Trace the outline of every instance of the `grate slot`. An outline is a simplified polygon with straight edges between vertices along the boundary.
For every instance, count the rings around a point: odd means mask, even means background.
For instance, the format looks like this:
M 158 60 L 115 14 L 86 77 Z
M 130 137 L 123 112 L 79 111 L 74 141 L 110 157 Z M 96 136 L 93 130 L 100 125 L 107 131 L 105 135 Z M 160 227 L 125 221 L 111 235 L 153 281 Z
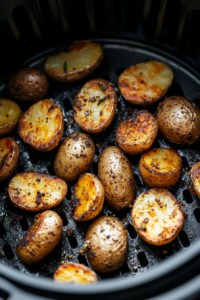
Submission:
M 32 150 L 29 154 L 29 157 L 32 164 L 36 164 L 40 161 L 39 160 L 38 156 L 36 152 L 32 152 Z
M 130 225 L 130 223 L 127 228 L 128 231 L 131 238 L 131 239 L 135 239 L 137 236 L 137 234 L 133 226 L 134 225 Z
M 198 208 L 197 207 L 194 211 L 194 214 L 196 219 L 199 224 L 200 222 L 200 209 Z
M 20 222 L 21 227 L 23 231 L 27 231 L 29 227 L 28 223 L 25 216 L 24 216 L 20 219 L 19 223 Z
M 148 265 L 148 261 L 144 252 L 139 252 L 138 255 L 138 259 L 140 263 L 140 264 L 142 267 L 146 267 Z
M 88 266 L 87 260 L 86 260 L 85 256 L 80 254 L 78 257 L 78 260 L 80 264 L 85 264 L 83 265 Z
M 78 244 L 76 238 L 73 236 L 68 236 L 68 239 L 70 244 L 72 248 L 77 248 Z
M 5 228 L 4 227 L 2 223 L 0 221 L 0 238 L 4 238 L 6 234 Z
M 50 175 L 55 175 L 54 168 L 54 164 L 51 164 L 47 166 L 48 171 Z
M 13 259 L 14 255 L 11 247 L 9 244 L 6 244 L 3 248 L 3 250 L 5 254 L 7 259 L 9 260 Z
M 183 191 L 183 194 L 184 198 L 188 204 L 191 204 L 193 201 L 193 199 L 189 191 L 189 189 L 188 191 L 187 189 Z
M 65 109 L 67 112 L 73 108 L 71 103 L 69 99 L 68 98 L 64 98 L 63 100 L 63 104 Z
M 185 231 L 181 230 L 183 231 L 180 231 L 179 235 L 181 242 L 184 247 L 186 247 L 190 246 L 190 242 L 187 235 Z
M 182 158 L 182 167 L 187 171 L 188 171 L 190 167 L 189 166 L 188 162 L 185 156 L 180 157 Z
M 60 215 L 60 216 L 63 221 L 63 226 L 67 226 L 68 225 L 68 221 L 65 213 L 63 211 Z
M 139 176 L 136 174 L 134 174 L 134 178 L 137 186 L 138 188 L 142 188 L 142 184 L 143 185 L 141 181 Z

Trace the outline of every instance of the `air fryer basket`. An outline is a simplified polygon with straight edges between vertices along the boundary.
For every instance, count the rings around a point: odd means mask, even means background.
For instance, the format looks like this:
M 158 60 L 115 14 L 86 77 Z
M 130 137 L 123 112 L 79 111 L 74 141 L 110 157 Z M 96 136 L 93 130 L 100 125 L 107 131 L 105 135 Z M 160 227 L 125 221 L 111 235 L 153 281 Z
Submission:
M 97 175 L 98 156 L 107 146 L 116 145 L 115 134 L 116 125 L 123 119 L 127 118 L 131 109 L 139 108 L 126 103 L 117 89 L 117 80 L 122 70 L 131 65 L 153 59 L 163 61 L 173 69 L 174 81 L 166 96 L 176 95 L 185 96 L 199 105 L 200 79 L 199 75 L 200 63 L 200 45 L 198 34 L 200 27 L 200 2 L 179 0 L 109 0 L 105 1 L 89 0 L 29 0 L 9 0 L 0 2 L 0 74 L 2 81 L 0 88 L 0 97 L 7 97 L 4 84 L 6 74 L 21 64 L 43 68 L 45 58 L 60 49 L 60 45 L 76 39 L 91 39 L 101 43 L 105 52 L 105 59 L 99 69 L 89 77 L 77 83 L 63 84 L 49 80 L 50 86 L 49 97 L 61 106 L 65 115 L 65 132 L 62 140 L 70 133 L 80 130 L 73 120 L 72 108 L 74 97 L 87 80 L 93 78 L 105 78 L 113 83 L 118 95 L 118 109 L 113 123 L 106 132 L 92 136 L 96 146 L 96 155 L 89 171 Z M 35 266 L 24 265 L 18 259 L 15 248 L 31 223 L 35 214 L 22 211 L 16 208 L 9 202 L 5 188 L 9 181 L 1 183 L 0 188 L 0 299 L 50 299 L 79 298 L 84 296 L 90 299 L 96 298 L 131 299 L 146 299 L 158 296 L 154 299 L 198 299 L 200 292 L 200 200 L 188 190 L 190 183 L 188 173 L 193 164 L 200 160 L 200 143 L 187 147 L 174 145 L 159 135 L 152 147 L 170 147 L 178 151 L 183 160 L 183 170 L 181 179 L 177 187 L 172 191 L 176 198 L 182 200 L 187 216 L 184 226 L 176 240 L 166 246 L 158 247 L 148 245 L 139 238 L 132 225 L 129 209 L 117 212 L 105 205 L 102 215 L 116 216 L 128 230 L 129 248 L 126 262 L 120 270 L 110 274 L 98 274 L 100 281 L 99 285 L 79 287 L 64 285 L 57 285 L 45 277 L 52 277 L 53 273 L 60 263 L 70 261 L 83 263 L 90 266 L 86 255 L 82 253 L 84 236 L 91 222 L 78 223 L 73 220 L 70 200 L 74 185 L 69 185 L 69 192 L 62 204 L 55 208 L 63 219 L 64 227 L 61 241 L 51 254 Z M 57 149 L 45 154 L 37 151 L 24 144 L 15 131 L 13 135 L 20 147 L 20 161 L 16 173 L 32 168 L 40 172 L 46 172 L 53 175 L 53 163 Z M 139 156 L 128 156 L 135 174 L 138 195 L 148 189 L 143 183 L 138 170 Z M 146 108 L 154 114 L 157 104 Z M 20 104 L 24 111 L 28 106 Z

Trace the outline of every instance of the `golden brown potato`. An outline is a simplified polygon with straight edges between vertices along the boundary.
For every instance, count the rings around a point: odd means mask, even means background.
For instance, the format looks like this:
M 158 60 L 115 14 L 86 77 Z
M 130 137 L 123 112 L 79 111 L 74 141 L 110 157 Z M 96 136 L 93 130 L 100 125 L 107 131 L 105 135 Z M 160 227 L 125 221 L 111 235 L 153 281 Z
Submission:
M 93 142 L 91 138 L 87 134 L 76 132 L 67 137 L 62 144 L 59 149 L 55 159 L 54 166 L 54 170 L 57 176 L 63 179 L 67 182 L 71 182 L 77 179 L 80 175 L 88 170 L 93 160 L 95 153 L 95 147 Z
M 199 198 L 200 198 L 200 162 L 199 162 L 195 164 L 194 164 L 191 170 L 190 176 L 191 178 L 191 182 L 194 190 Z
M 127 158 L 121 150 L 118 147 L 112 146 L 105 149 L 100 156 L 98 166 L 98 176 L 103 186 L 105 191 L 105 195 L 107 203 L 113 208 L 117 210 L 129 207 L 132 203 L 134 199 L 135 195 L 135 186 L 133 172 L 130 163 Z
M 29 228 L 27 233 L 17 247 L 16 250 L 18 256 L 24 263 L 28 264 L 32 264 L 36 263 L 41 260 L 51 252 L 55 247 L 58 243 L 62 235 L 63 222 L 59 215 L 53 211 L 48 210 L 44 212 L 37 215 L 32 226 Z
M 177 202 L 175 198 L 168 190 L 160 188 L 161 189 L 154 188 L 139 195 L 135 201 L 131 212 L 132 220 L 134 226 L 140 237 L 149 244 L 158 245 L 158 246 L 167 244 L 174 240 L 178 234 L 182 227 L 184 222 L 184 215 L 182 211 L 182 207 L 181 203 Z
M 96 70 L 101 63 L 103 59 L 104 55 L 102 46 L 100 44 L 82 40 L 83 41 L 74 41 L 70 46 L 66 47 L 61 53 L 54 55 L 49 56 L 46 61 L 44 66 L 45 70 L 50 77 L 57 81 L 64 82 L 73 82 L 84 78 Z
M 49 86 L 46 74 L 42 71 L 36 68 L 24 67 L 18 70 L 9 77 L 6 87 L 9 94 L 11 96 L 16 99 L 18 99 L 26 101 L 36 101 L 44 99 L 47 95 Z
M 94 79 L 96 80 L 91 80 L 85 84 L 79 93 L 76 97 L 74 103 L 74 117 L 75 121 L 83 130 L 88 132 L 95 133 L 103 131 L 108 127 L 114 118 L 117 105 L 117 96 L 112 84 L 104 79 Z
M 84 247 L 87 252 L 87 255 L 91 265 L 96 271 L 106 273 L 114 271 L 122 267 L 122 266 L 125 261 L 127 252 L 128 244 L 128 240 L 126 231 L 120 221 L 113 217 L 106 216 L 102 216 L 93 222 L 90 226 L 86 234 Z
M 13 101 L 6 99 L 0 99 L 0 137 L 8 134 L 12 131 L 13 131 L 17 124 L 21 116 L 21 110 L 19 106 Z
M 116 139 L 119 146 L 123 151 L 129 154 L 136 155 L 141 153 L 149 149 L 153 143 L 157 135 L 158 131 L 158 123 L 155 117 L 147 111 L 143 110 L 135 113 L 128 119 L 122 121 L 118 126 L 116 132 Z
M 96 217 L 101 211 L 103 207 L 105 195 L 103 186 L 102 185 L 98 178 L 92 174 L 88 173 L 84 173 L 86 174 L 81 175 L 78 181 L 75 186 L 74 190 L 74 194 L 72 198 L 75 209 L 74 210 L 74 216 L 73 216 L 76 221 L 84 221 L 92 219 Z
M 66 183 L 62 179 L 52 176 L 45 174 L 40 174 L 36 172 L 31 171 L 24 173 L 18 174 L 12 178 L 9 184 L 8 188 L 8 192 L 10 200 L 15 206 L 28 211 L 40 211 L 50 209 L 58 205 L 64 199 L 67 194 L 68 187 Z
M 120 91 L 125 99 L 134 104 L 141 105 L 146 105 L 151 104 L 157 101 L 163 97 L 171 85 L 173 78 L 173 73 L 171 69 L 165 64 L 161 62 L 157 61 L 150 61 L 131 66 L 126 70 L 119 76 L 118 84 Z
M 19 147 L 15 141 L 14 138 L 3 138 L 1 139 L 0 140 L 0 182 L 6 179 L 11 176 L 14 172 L 18 164 L 19 158 Z
M 153 187 L 170 189 L 177 184 L 180 178 L 181 174 L 182 164 L 182 160 L 179 154 L 175 150 L 166 148 L 156 148 L 148 151 L 143 154 L 140 160 L 139 167 L 141 175 L 144 181 L 148 186 Z
M 69 262 L 71 263 L 66 263 L 58 267 L 54 274 L 54 281 L 58 282 L 59 283 L 67 283 L 84 284 L 93 283 L 98 281 L 98 279 L 96 273 L 89 268 L 82 264 L 74 263 Z
M 158 108 L 157 117 L 159 125 L 159 129 L 165 138 L 166 138 L 172 142 L 179 144 L 187 144 L 189 145 L 199 140 L 200 138 L 200 110 L 198 106 L 184 98 L 177 96 L 169 97 L 159 104 Z
M 23 141 L 31 146 L 37 150 L 45 152 L 50 151 L 55 148 L 58 144 L 63 134 L 64 130 L 64 120 L 63 113 L 60 107 L 56 104 L 48 99 L 37 102 L 33 105 L 24 113 L 19 122 L 18 128 L 18 132 Z

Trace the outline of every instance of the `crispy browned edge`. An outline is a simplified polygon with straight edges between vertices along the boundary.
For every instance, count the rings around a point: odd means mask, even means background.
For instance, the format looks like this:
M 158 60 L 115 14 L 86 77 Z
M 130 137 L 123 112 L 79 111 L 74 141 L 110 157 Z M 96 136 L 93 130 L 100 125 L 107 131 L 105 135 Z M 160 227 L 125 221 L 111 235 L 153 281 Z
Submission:
M 200 198 L 200 192 L 198 191 L 197 190 L 195 186 L 194 178 L 197 174 L 200 178 L 200 162 L 198 162 L 194 164 L 190 172 L 190 176 L 191 182 L 193 189 L 199 198 Z
M 54 149 L 58 145 L 61 138 L 64 132 L 64 118 L 63 113 L 60 107 L 55 103 L 48 99 L 46 99 L 38 102 L 36 103 L 42 102 L 47 100 L 53 103 L 52 104 L 53 109 L 58 108 L 59 108 L 60 111 L 61 127 L 54 135 L 52 138 L 52 141 L 47 144 L 46 143 L 39 145 L 41 146 L 36 146 L 41 143 L 40 142 L 32 143 L 29 138 L 25 137 L 21 134 L 21 130 L 25 127 L 27 126 L 23 125 L 23 119 L 25 114 L 29 113 L 32 107 L 32 106 L 23 114 L 19 121 L 18 126 L 18 133 L 20 137 L 23 141 L 31 146 L 37 150 L 44 152 L 50 151 Z
M 23 202 L 24 198 L 12 195 L 12 187 L 11 189 L 10 184 L 9 182 L 8 189 L 8 193 L 10 201 L 12 202 L 15 207 L 18 207 L 23 210 L 30 211 L 39 211 L 48 210 L 56 206 L 63 201 L 63 200 L 67 194 L 68 188 L 67 183 L 62 179 L 58 177 L 49 175 L 48 174 L 44 174 L 31 171 L 26 171 L 28 172 L 20 173 L 19 175 L 19 173 L 15 176 L 23 176 L 28 173 L 31 173 L 35 175 L 36 176 L 45 177 L 50 180 L 55 180 L 63 186 L 64 184 L 65 188 L 62 189 L 62 196 L 59 200 L 55 200 L 55 202 L 49 205 L 45 205 L 45 206 L 42 205 L 43 203 L 40 204 L 30 208 L 26 206 L 28 206 L 28 203 L 26 203 L 27 205 L 23 204 Z
M 180 231 L 184 223 L 184 218 L 183 207 L 176 199 L 167 189 L 161 188 L 153 188 L 153 190 L 157 190 L 157 192 L 162 191 L 163 191 L 167 192 L 168 196 L 170 193 L 170 195 L 175 202 L 175 203 L 179 208 L 179 209 L 182 213 L 182 218 L 180 223 L 176 226 L 177 228 L 177 229 L 170 237 L 166 238 L 161 238 L 156 241 L 158 242 L 153 242 L 147 238 L 146 237 L 145 232 L 137 226 L 133 217 L 132 214 L 134 207 L 135 204 L 137 200 L 137 198 L 141 196 L 141 194 L 137 197 L 133 205 L 132 211 L 131 212 L 131 216 L 134 227 L 136 231 L 143 240 L 150 244 L 160 246 L 165 245 L 169 243 L 175 239 Z M 152 189 L 148 190 L 149 191 L 144 192 L 145 194 L 149 193 Z
M 60 281 L 58 280 L 57 280 L 56 276 L 59 272 L 61 270 L 66 267 L 67 269 L 68 265 L 70 265 L 74 267 L 78 267 L 76 268 L 81 269 L 85 272 L 90 272 L 92 276 L 93 276 L 95 280 L 92 282 L 97 282 L 98 280 L 96 273 L 91 269 L 88 267 L 82 264 L 70 262 L 68 263 L 66 263 L 58 267 L 54 273 L 54 278 L 53 276 L 54 281 Z
M 109 96 L 111 94 L 111 90 L 109 94 L 107 93 L 109 92 L 108 88 L 111 88 L 112 91 L 114 96 L 113 103 L 113 107 L 112 112 L 109 119 L 107 119 L 107 121 L 101 124 L 97 127 L 89 128 L 85 126 L 84 127 L 84 122 L 80 122 L 78 118 L 76 116 L 77 108 L 78 96 L 79 94 L 75 97 L 73 109 L 74 109 L 74 117 L 75 121 L 78 125 L 81 128 L 85 131 L 89 133 L 98 133 L 102 131 L 105 131 L 109 125 L 110 125 L 113 120 L 117 106 L 117 95 L 112 85 L 111 87 L 112 83 L 104 79 L 94 79 L 89 81 L 90 82 L 96 82 L 103 81 L 106 86 L 105 95 Z

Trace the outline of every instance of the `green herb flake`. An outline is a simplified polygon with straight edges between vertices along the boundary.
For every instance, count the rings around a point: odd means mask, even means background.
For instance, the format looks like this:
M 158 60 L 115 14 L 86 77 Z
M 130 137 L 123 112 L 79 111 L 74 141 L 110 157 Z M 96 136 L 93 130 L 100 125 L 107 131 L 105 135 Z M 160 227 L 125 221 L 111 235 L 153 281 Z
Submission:
M 66 74 L 67 72 L 67 64 L 66 60 L 63 64 L 63 69 Z
M 105 90 L 104 86 L 100 83 L 98 83 L 98 85 L 102 92 L 106 91 Z
M 105 101 L 106 97 L 107 98 L 109 97 L 107 96 L 104 97 L 99 99 L 97 106 L 101 103 Z

